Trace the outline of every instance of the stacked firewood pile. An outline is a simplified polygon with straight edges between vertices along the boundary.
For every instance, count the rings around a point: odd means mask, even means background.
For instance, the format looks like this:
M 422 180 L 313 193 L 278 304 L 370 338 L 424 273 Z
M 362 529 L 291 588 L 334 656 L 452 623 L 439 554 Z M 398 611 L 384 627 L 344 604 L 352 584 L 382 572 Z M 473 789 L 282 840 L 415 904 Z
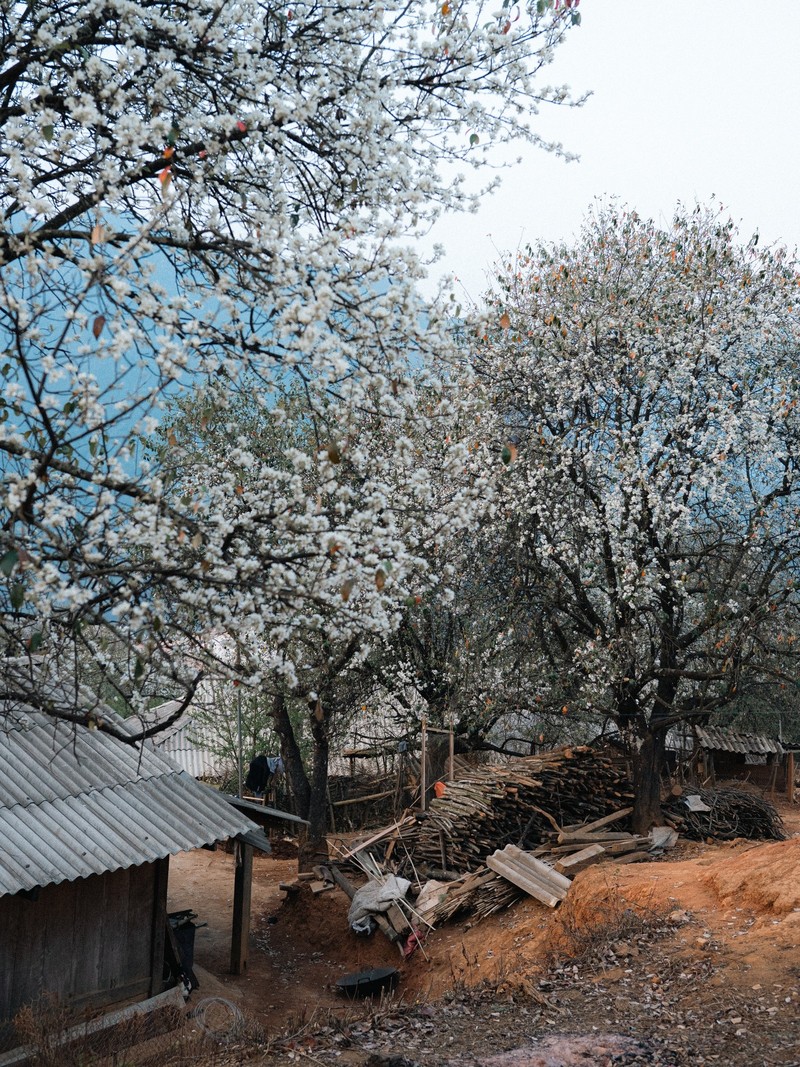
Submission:
M 424 931 L 459 916 L 469 915 L 472 922 L 499 911 L 526 894 L 553 908 L 566 897 L 573 877 L 595 863 L 650 862 L 675 846 L 678 837 L 728 839 L 736 837 L 779 839 L 786 837 L 779 815 L 770 803 L 749 791 L 727 788 L 710 792 L 696 787 L 686 796 L 678 785 L 664 805 L 667 826 L 656 826 L 645 837 L 630 831 L 633 795 L 623 765 L 613 757 L 583 746 L 472 770 L 447 786 L 426 811 L 407 811 L 400 819 L 350 848 L 340 848 L 337 864 L 332 864 L 319 891 L 335 882 L 353 898 L 358 889 L 339 869 L 348 866 L 383 886 L 388 879 L 408 880 L 410 897 L 392 899 L 389 909 L 373 918 L 380 929 L 407 956 L 424 936 Z
M 769 802 L 757 794 L 734 788 L 725 788 L 714 790 L 695 788 L 690 795 L 673 796 L 662 806 L 666 821 L 684 837 L 695 840 L 715 839 L 730 840 L 737 838 L 785 840 L 787 836 L 778 812 Z
M 503 766 L 481 767 L 446 785 L 443 795 L 433 800 L 425 818 L 403 832 L 403 859 L 396 850 L 394 857 L 407 878 L 422 870 L 473 872 L 483 866 L 486 856 L 501 844 L 513 842 L 532 849 L 544 841 L 552 830 L 601 817 L 630 803 L 633 796 L 625 771 L 615 760 L 583 746 L 515 760 Z

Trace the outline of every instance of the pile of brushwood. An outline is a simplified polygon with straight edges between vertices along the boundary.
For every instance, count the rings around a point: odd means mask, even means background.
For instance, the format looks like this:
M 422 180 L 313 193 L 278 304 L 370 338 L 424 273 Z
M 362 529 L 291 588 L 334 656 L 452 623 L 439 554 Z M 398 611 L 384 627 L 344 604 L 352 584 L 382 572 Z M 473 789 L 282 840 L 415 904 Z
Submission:
M 769 801 L 755 793 L 732 787 L 724 787 L 716 790 L 692 788 L 689 795 L 673 796 L 662 806 L 666 821 L 684 837 L 695 840 L 732 840 L 737 838 L 779 840 L 785 840 L 787 836 L 778 812 Z M 701 804 L 691 804 L 696 797 Z

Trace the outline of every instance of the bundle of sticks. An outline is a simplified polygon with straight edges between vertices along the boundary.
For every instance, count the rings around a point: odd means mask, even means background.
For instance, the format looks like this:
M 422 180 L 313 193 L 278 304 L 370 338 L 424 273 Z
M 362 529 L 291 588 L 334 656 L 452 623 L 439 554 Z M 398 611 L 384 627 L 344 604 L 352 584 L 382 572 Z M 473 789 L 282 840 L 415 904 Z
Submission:
M 444 794 L 432 801 L 426 817 L 402 832 L 405 857 L 400 866 L 409 878 L 418 870 L 472 872 L 482 867 L 486 856 L 497 848 L 512 842 L 531 849 L 544 841 L 552 830 L 601 817 L 630 803 L 633 795 L 625 771 L 611 758 L 584 746 L 564 749 L 533 757 L 519 758 L 507 764 L 479 768 L 453 782 L 446 783 Z M 393 858 L 400 860 L 397 849 Z
M 714 839 L 731 840 L 736 838 L 786 840 L 787 836 L 780 817 L 773 805 L 757 794 L 733 788 L 723 788 L 716 790 L 692 789 L 692 796 L 699 796 L 705 810 L 691 810 L 686 795 L 671 798 L 663 806 L 665 818 L 681 835 L 694 840 Z

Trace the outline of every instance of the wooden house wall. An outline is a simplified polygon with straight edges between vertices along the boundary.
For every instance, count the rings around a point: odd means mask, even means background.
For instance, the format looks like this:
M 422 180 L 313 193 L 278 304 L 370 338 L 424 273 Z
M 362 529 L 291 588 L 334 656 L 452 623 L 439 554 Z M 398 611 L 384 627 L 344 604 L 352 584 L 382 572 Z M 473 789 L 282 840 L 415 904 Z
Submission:
M 775 790 L 784 790 L 786 786 L 785 760 L 775 754 L 768 754 L 768 764 L 746 764 L 743 754 L 718 750 L 709 753 L 713 760 L 713 770 L 717 782 L 729 779 L 746 780 L 763 789 L 768 789 L 774 786 Z
M 166 921 L 166 875 L 168 860 L 40 888 L 37 900 L 17 895 L 0 897 L 0 1020 L 10 1020 L 22 1005 L 38 1001 L 45 994 L 52 994 L 75 1009 L 98 1007 L 161 991 L 164 928 Z

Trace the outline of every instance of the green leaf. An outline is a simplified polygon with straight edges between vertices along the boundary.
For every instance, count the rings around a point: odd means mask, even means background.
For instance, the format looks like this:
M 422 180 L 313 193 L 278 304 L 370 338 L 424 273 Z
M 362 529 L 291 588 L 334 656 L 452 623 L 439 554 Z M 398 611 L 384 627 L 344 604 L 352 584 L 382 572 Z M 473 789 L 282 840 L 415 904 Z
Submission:
M 0 570 L 6 577 L 10 576 L 19 559 L 19 555 L 17 549 L 10 549 L 0 560 Z
M 479 142 L 479 136 L 474 133 L 470 135 L 469 142 L 470 146 L 476 146 Z
M 41 646 L 43 639 L 43 635 L 41 631 L 36 631 L 31 636 L 28 647 L 31 653 L 35 653 Z
M 52 142 L 54 133 L 54 128 L 52 124 L 49 124 L 42 127 L 42 134 L 47 142 Z
M 144 673 L 144 665 L 141 659 L 137 657 L 136 662 L 134 668 L 134 679 L 139 680 Z
M 573 26 L 579 26 L 581 23 L 581 12 L 573 12 L 571 16 L 571 22 Z
M 10 599 L 13 609 L 18 609 L 22 607 L 25 599 L 25 593 L 24 586 L 18 583 L 17 583 L 11 587 Z

